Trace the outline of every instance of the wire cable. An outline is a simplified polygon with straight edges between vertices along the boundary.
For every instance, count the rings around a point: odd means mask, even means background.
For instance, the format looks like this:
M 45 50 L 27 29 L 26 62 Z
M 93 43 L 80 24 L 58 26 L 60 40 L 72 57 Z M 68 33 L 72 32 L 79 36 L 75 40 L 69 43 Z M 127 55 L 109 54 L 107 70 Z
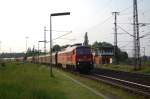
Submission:
M 94 26 L 91 27 L 87 30 L 91 30 L 96 27 L 99 26 L 99 27 L 106 23 L 108 20 L 112 18 L 112 15 L 108 17 L 103 21 Z
M 121 27 L 122 26 L 116 25 L 127 34 L 133 37 L 134 37 L 134 36 Z
M 70 33 L 66 33 L 54 39 L 53 40 L 53 41 L 62 37 L 68 35 L 72 33 L 72 31 L 68 32 Z

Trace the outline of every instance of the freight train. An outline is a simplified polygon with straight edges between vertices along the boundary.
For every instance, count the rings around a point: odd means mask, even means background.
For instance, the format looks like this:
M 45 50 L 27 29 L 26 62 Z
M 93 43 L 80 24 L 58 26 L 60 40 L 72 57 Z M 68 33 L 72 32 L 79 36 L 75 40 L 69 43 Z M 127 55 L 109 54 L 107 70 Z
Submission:
M 64 69 L 79 71 L 81 73 L 87 73 L 91 72 L 91 71 L 93 68 L 93 57 L 90 47 L 84 46 L 80 45 L 82 46 L 70 46 L 64 50 L 62 51 L 56 52 L 52 54 L 52 65 L 56 66 L 57 67 L 66 68 Z M 27 60 L 27 61 L 32 62 L 46 64 L 50 64 L 50 56 L 48 55 L 41 55 L 39 56 L 28 57 Z

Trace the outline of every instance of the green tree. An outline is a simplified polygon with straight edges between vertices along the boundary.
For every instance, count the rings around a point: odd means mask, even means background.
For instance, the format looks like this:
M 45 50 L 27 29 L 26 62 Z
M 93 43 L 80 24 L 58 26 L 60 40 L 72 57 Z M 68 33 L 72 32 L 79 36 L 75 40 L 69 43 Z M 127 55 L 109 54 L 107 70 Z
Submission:
M 28 48 L 26 54 L 27 58 L 29 56 L 32 56 L 32 49 L 30 48 Z
M 127 60 L 128 59 L 128 55 L 127 52 L 122 52 L 124 51 L 119 50 L 118 55 L 118 61 L 123 62 Z
M 101 43 L 102 47 L 113 47 L 113 45 L 107 42 L 103 42 Z
M 58 45 L 54 45 L 52 50 L 54 51 L 52 52 L 56 52 L 61 50 L 61 47 L 57 44 Z
M 99 48 L 99 43 L 97 41 L 93 43 L 92 48 L 97 49 L 95 48 Z
M 96 49 L 100 49 L 104 47 L 113 47 L 113 45 L 107 42 L 96 42 L 98 41 L 94 42 L 92 45 L 92 48 Z

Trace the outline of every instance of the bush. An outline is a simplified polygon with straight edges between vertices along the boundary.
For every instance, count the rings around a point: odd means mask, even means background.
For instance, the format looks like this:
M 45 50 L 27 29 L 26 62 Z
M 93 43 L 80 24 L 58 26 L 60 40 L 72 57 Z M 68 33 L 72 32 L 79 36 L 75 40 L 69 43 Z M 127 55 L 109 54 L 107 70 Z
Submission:
M 5 67 L 6 66 L 5 62 L 2 62 L 0 63 L 1 67 Z

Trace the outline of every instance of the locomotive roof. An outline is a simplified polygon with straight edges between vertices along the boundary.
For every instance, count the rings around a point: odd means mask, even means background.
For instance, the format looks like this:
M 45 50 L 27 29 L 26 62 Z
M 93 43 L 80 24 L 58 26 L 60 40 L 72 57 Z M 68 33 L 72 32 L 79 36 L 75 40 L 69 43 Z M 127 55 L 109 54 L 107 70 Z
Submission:
M 77 48 L 90 48 L 86 46 L 70 46 L 68 47 L 64 50 L 62 51 L 57 52 L 59 53 L 63 53 L 70 52 Z

